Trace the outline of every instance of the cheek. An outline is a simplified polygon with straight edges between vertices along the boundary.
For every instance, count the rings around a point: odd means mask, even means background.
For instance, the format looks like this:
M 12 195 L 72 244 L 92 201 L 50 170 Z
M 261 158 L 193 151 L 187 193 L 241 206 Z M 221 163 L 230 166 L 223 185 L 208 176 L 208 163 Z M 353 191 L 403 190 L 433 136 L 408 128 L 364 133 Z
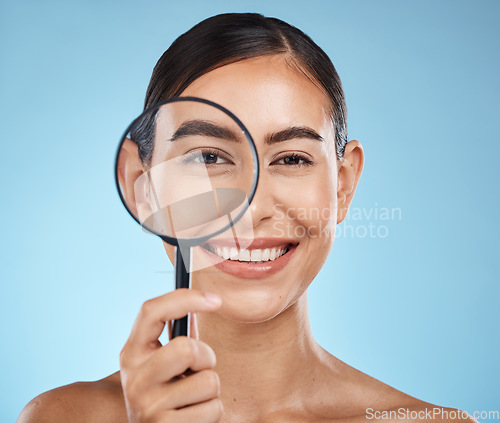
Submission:
M 288 188 L 282 192 L 281 199 L 282 214 L 284 214 L 285 225 L 293 231 L 288 234 L 291 238 L 307 240 L 316 244 L 329 243 L 331 238 L 335 236 L 337 207 L 336 174 L 330 171 L 330 169 L 324 169 L 324 171 L 311 174 L 310 176 L 295 180 L 293 184 L 288 184 Z
M 329 168 L 325 168 L 320 171 L 310 175 L 310 177 L 295 181 L 287 196 L 288 200 L 283 202 L 283 212 L 286 213 L 284 219 L 290 231 L 289 236 L 300 241 L 302 250 L 301 259 L 297 262 L 298 267 L 296 270 L 297 280 L 300 284 L 300 292 L 295 293 L 301 295 L 320 271 L 328 257 L 335 238 L 337 207 L 336 173 Z
M 307 236 L 310 242 L 319 243 L 328 242 L 334 236 L 336 227 L 337 199 L 334 191 L 329 187 L 321 188 L 316 189 L 310 189 L 307 195 L 303 199 L 300 206 L 295 213 L 294 219 L 296 220 L 300 227 L 307 229 Z

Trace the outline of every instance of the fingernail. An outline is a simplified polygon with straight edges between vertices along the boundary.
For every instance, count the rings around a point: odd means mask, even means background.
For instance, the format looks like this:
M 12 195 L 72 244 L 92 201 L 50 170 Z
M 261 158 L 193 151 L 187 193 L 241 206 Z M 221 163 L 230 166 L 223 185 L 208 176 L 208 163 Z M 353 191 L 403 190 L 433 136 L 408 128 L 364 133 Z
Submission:
M 206 300 L 211 304 L 216 305 L 220 305 L 222 302 L 221 298 L 215 294 L 208 292 L 206 293 L 205 294 Z

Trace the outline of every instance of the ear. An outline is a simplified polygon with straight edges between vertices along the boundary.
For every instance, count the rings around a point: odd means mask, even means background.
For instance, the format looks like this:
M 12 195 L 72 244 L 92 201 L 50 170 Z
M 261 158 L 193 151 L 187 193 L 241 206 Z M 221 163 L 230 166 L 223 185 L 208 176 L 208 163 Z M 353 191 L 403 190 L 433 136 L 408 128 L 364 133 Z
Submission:
M 143 166 L 139 156 L 138 145 L 126 137 L 122 144 L 118 158 L 117 172 L 118 174 L 118 181 L 124 198 L 127 205 L 134 215 L 138 216 L 135 191 L 134 186 L 135 182 L 144 172 Z
M 337 198 L 338 205 L 337 212 L 337 224 L 343 221 L 347 213 L 356 189 L 360 177 L 362 172 L 364 161 L 364 153 L 361 144 L 356 140 L 352 140 L 346 144 L 343 160 L 340 163 L 338 171 Z

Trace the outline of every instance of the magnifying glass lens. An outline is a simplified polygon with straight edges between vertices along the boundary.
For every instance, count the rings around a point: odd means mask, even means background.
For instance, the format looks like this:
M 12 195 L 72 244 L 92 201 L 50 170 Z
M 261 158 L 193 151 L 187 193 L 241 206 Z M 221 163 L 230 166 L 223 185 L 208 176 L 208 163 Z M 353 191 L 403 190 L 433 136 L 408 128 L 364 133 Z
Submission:
M 177 243 L 181 240 L 194 245 L 231 227 L 241 216 L 247 208 L 256 184 L 255 147 L 247 131 L 235 116 L 220 106 L 197 99 L 182 99 L 162 104 L 149 110 L 133 122 L 123 139 L 118 156 L 118 180 L 122 198 L 128 210 L 145 229 L 164 238 L 167 242 L 171 240 Z

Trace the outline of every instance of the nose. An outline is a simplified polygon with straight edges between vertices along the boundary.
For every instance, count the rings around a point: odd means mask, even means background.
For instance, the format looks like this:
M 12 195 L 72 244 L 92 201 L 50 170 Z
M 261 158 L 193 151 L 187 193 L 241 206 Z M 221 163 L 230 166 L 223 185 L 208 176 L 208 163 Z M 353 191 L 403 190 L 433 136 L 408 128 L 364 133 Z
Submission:
M 277 204 L 276 199 L 275 187 L 269 174 L 263 169 L 260 174 L 257 189 L 248 210 L 251 216 L 252 225 L 254 229 L 263 225 L 267 222 L 272 220 L 273 216 L 275 213 L 275 208 Z

